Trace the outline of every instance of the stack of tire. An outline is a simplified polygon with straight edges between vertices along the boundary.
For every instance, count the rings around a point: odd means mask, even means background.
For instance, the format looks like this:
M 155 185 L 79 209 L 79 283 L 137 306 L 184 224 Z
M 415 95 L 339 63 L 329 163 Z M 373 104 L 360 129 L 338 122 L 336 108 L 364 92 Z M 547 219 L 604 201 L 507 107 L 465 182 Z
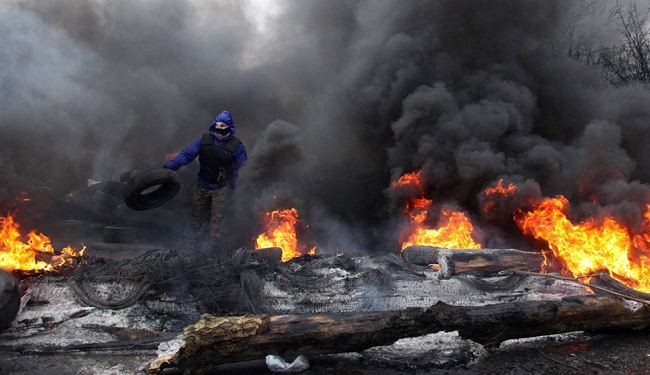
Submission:
M 9 327 L 18 314 L 21 299 L 17 281 L 12 274 L 0 268 L 0 331 L 4 330 Z
M 161 235 L 168 234 L 178 221 L 176 213 L 159 207 L 173 198 L 179 192 L 180 184 L 174 172 L 163 168 L 157 168 L 144 171 L 135 170 L 122 174 L 119 181 L 103 181 L 95 183 L 70 195 L 69 202 L 77 209 L 73 220 L 65 220 L 60 223 L 63 234 L 74 241 L 84 240 L 88 242 L 93 242 L 101 238 L 102 242 L 125 244 L 151 243 L 163 239 Z

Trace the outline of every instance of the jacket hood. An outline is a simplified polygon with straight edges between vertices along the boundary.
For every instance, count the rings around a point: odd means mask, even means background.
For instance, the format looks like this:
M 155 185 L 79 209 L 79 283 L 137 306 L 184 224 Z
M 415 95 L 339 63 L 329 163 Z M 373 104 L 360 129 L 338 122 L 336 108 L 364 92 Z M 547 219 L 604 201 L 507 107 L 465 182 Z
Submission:
M 229 128 L 231 132 L 231 135 L 234 135 L 235 131 L 235 126 L 234 121 L 232 115 L 229 111 L 225 110 L 224 110 L 216 116 L 214 120 L 209 127 L 209 131 L 213 133 L 214 131 L 214 125 L 218 122 L 222 122 L 228 125 Z

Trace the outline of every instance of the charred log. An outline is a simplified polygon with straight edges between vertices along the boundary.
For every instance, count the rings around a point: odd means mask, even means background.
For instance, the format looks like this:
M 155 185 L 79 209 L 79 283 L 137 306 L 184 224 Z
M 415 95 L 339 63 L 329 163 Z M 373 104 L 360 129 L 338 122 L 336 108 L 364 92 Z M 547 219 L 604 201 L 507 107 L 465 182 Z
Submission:
M 476 289 L 485 292 L 491 292 L 511 290 L 519 286 L 526 278 L 526 276 L 512 273 L 502 278 L 498 278 L 497 280 L 484 279 L 469 275 L 464 275 L 458 276 L 459 281 L 471 286 Z
M 438 256 L 440 248 L 432 246 L 409 246 L 404 249 L 401 253 L 401 257 L 405 262 L 413 264 L 426 266 L 432 264 L 438 264 Z
M 276 265 L 281 263 L 282 253 L 282 249 L 278 247 L 271 247 L 269 248 L 264 248 L 255 250 L 255 254 L 264 261 L 270 264 Z
M 630 309 L 623 301 L 591 296 L 565 298 L 557 301 L 540 301 L 498 304 L 487 306 L 455 306 L 439 303 L 426 309 L 415 308 L 397 312 L 373 312 L 312 315 L 250 315 L 234 317 L 219 317 L 204 315 L 196 324 L 186 327 L 177 346 L 151 363 L 149 367 L 150 372 L 157 373 L 168 367 L 190 370 L 209 367 L 215 365 L 263 358 L 266 354 L 276 354 L 289 357 L 300 354 L 311 355 L 359 351 L 375 346 L 389 344 L 400 338 L 417 336 L 440 331 L 459 331 L 460 336 L 493 348 L 508 339 L 554 334 L 574 331 L 647 330 L 650 326 L 650 306 L 644 306 L 636 310 Z
M 455 275 L 470 275 L 482 277 L 494 276 L 508 270 L 513 270 L 517 269 L 536 272 L 540 270 L 543 262 L 543 258 L 541 254 L 511 249 L 485 249 L 481 250 L 439 250 L 438 261 L 440 268 L 440 274 L 441 278 L 449 278 Z

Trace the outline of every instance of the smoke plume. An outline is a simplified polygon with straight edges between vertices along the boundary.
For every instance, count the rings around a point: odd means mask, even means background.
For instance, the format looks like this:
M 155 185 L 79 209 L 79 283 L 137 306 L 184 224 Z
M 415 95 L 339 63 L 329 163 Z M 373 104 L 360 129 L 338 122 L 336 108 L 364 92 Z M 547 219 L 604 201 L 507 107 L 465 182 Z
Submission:
M 52 0 L 47 2 L 14 0 L 0 4 L 0 66 L 0 133 L 3 189 L 8 193 L 25 185 L 45 184 L 63 192 L 79 186 L 86 178 L 105 179 L 137 166 L 162 164 L 163 155 L 183 147 L 204 132 L 214 115 L 226 108 L 233 112 L 238 131 L 251 159 L 242 170 L 225 225 L 232 245 L 245 244 L 257 233 L 261 211 L 295 205 L 309 228 L 309 236 L 325 249 L 355 252 L 392 250 L 399 215 L 390 183 L 406 172 L 422 170 L 428 195 L 438 204 L 458 205 L 487 231 L 513 212 L 510 204 L 499 205 L 501 211 L 488 217 L 480 213 L 481 191 L 501 178 L 523 184 L 513 202 L 525 202 L 528 198 L 563 194 L 579 204 L 575 216 L 594 212 L 594 206 L 636 225 L 641 218 L 643 205 L 650 202 L 650 156 L 644 143 L 650 136 L 650 93 L 641 84 L 615 88 L 605 81 L 599 67 L 585 66 L 566 55 L 567 31 L 577 24 L 590 37 L 601 26 L 599 17 L 576 19 L 583 1 L 335 1 L 268 2 L 267 7 L 255 8 L 264 2 L 161 1 L 157 2 Z M 507 233 L 496 233 L 488 243 L 505 244 Z M 251 10 L 264 12 L 264 23 L 252 15 Z M 615 34 L 601 35 L 604 40 L 611 40 Z

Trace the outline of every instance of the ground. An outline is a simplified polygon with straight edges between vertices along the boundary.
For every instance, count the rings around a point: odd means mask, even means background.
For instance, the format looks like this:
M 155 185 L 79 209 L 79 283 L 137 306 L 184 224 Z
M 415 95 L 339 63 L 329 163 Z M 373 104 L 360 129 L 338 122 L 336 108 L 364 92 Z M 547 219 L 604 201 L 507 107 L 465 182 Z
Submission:
M 312 367 L 304 374 L 401 374 L 405 373 L 422 374 L 528 374 L 532 373 L 549 374 L 650 374 L 650 332 L 634 334 L 605 334 L 591 335 L 576 333 L 527 339 L 506 341 L 494 353 L 489 353 L 478 344 L 460 339 L 456 333 L 438 333 L 415 339 L 405 339 L 387 349 L 372 349 L 360 354 L 356 353 L 315 357 L 309 358 Z M 13 332 L 5 332 L 0 338 L 0 374 L 127 374 L 142 373 L 147 363 L 156 357 L 155 350 L 108 352 L 21 354 L 9 347 L 19 342 L 12 339 Z M 21 344 L 29 348 L 30 343 L 39 343 L 38 336 L 42 336 L 43 343 L 48 343 L 47 337 L 54 339 L 57 333 L 70 339 L 85 342 L 95 342 L 88 332 L 79 330 L 79 325 L 93 314 L 63 322 L 50 328 L 42 328 L 32 337 L 21 336 Z M 268 374 L 264 359 L 251 362 L 219 366 L 212 373 L 239 374 Z M 95 320 L 100 319 L 103 324 L 148 329 L 147 325 L 140 327 L 114 320 L 127 315 L 131 320 L 140 313 L 136 306 L 129 313 L 108 311 L 94 311 Z M 81 308 L 60 293 L 56 310 L 60 315 L 73 314 Z M 123 258 L 133 256 L 115 252 L 103 254 L 94 249 L 97 256 Z M 105 341 L 115 339 L 95 332 L 97 341 Z
M 641 334 L 573 335 L 562 338 L 560 343 L 555 342 L 558 338 L 537 339 L 527 342 L 506 343 L 494 353 L 486 355 L 472 365 L 444 369 L 436 368 L 421 369 L 389 368 L 367 364 L 357 355 L 322 356 L 318 358 L 311 358 L 312 367 L 303 374 L 317 375 L 326 374 L 376 374 L 383 375 L 408 373 L 417 374 L 465 374 L 469 375 L 488 374 L 534 374 L 650 374 L 650 332 Z M 134 352 L 115 354 L 90 353 L 83 354 L 24 355 L 13 353 L 1 352 L 0 357 L 0 374 L 124 374 L 139 373 L 142 365 L 155 356 L 153 352 Z M 266 368 L 263 360 L 241 364 L 221 366 L 215 369 L 214 374 L 271 374 Z

